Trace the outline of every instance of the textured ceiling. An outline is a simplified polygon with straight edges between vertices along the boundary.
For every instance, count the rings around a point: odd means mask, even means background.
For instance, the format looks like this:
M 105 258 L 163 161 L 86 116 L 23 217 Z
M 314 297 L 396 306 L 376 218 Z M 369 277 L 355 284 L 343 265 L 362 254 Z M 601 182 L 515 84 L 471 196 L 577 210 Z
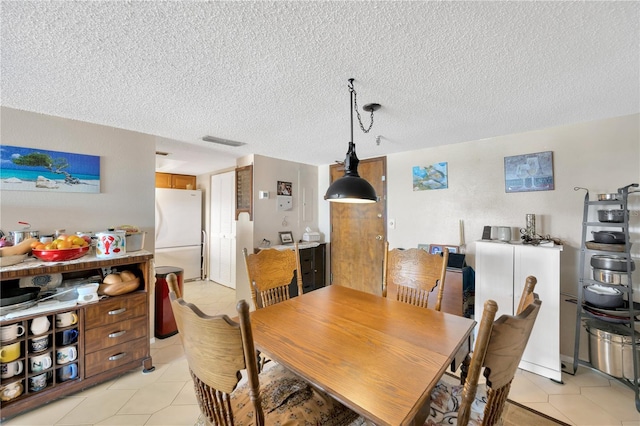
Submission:
M 234 158 L 251 153 L 319 165 L 344 159 L 349 139 L 349 93 L 346 80 L 353 78 L 360 106 L 373 101 L 382 104 L 370 133 L 362 133 L 356 120 L 355 141 L 360 159 L 398 152 L 640 112 L 639 30 L 640 3 L 636 1 L 572 2 L 284 2 L 153 2 L 143 1 L 61 2 L 1 1 L 1 105 L 157 135 L 157 149 L 170 152 L 162 169 L 179 173 L 204 173 L 235 164 Z M 241 148 L 220 147 L 200 141 L 205 134 L 247 143 Z M 370 120 L 367 113 L 363 117 L 365 128 Z

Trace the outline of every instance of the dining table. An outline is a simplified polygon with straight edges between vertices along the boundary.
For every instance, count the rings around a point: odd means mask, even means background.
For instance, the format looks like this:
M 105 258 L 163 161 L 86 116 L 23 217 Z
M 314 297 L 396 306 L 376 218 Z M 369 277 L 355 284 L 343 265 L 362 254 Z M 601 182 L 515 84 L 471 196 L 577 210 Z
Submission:
M 408 304 L 335 284 L 333 284 L 252 312 L 251 319 L 254 342 L 257 349 L 356 412 L 375 425 L 422 425 L 429 413 L 431 392 L 454 359 L 460 359 L 470 352 L 471 334 L 476 323 L 471 319 Z

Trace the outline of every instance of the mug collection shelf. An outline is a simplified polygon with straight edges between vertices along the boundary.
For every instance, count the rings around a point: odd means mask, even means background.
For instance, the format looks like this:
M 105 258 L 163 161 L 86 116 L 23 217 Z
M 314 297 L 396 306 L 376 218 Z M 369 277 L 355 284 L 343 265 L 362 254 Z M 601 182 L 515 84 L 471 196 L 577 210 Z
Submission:
M 22 265 L 0 268 L 0 286 L 8 285 L 17 279 L 45 274 L 62 273 L 65 277 L 91 276 L 103 268 L 134 271 L 140 278 L 140 286 L 133 292 L 90 303 L 68 306 L 22 315 L 17 311 L 0 317 L 1 329 L 17 324 L 25 331 L 14 339 L 0 342 L 3 351 L 12 344 L 18 343 L 19 351 L 16 360 L 1 359 L 2 365 L 15 361 L 22 362 L 22 369 L 11 376 L 0 377 L 0 407 L 1 421 L 54 400 L 116 377 L 138 367 L 143 366 L 143 373 L 153 371 L 150 349 L 151 332 L 150 327 L 148 285 L 153 274 L 151 262 L 152 253 L 141 251 L 111 259 L 82 258 L 76 261 L 53 265 L 36 262 L 32 265 Z M 39 351 L 41 343 L 33 341 L 45 336 L 47 340 L 46 348 Z M 46 328 L 32 327 L 37 323 L 47 324 Z

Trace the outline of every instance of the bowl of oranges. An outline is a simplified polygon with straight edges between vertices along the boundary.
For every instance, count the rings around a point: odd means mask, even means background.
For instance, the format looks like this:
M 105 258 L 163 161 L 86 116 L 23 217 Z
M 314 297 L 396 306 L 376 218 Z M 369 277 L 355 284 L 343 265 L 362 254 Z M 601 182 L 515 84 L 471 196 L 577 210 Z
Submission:
M 68 261 L 77 259 L 87 254 L 90 249 L 90 242 L 78 235 L 61 235 L 50 243 L 34 242 L 32 248 L 32 254 L 39 259 L 50 262 L 57 261 Z

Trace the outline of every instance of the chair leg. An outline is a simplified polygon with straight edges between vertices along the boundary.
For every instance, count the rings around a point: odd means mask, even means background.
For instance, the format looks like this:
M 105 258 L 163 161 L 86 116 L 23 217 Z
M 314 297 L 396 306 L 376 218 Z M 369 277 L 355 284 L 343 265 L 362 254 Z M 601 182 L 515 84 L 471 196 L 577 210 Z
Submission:
M 460 368 L 461 372 L 460 379 L 460 384 L 463 385 L 465 384 L 469 369 L 469 367 L 471 360 L 471 356 L 467 355 L 462 363 L 461 362 Z

